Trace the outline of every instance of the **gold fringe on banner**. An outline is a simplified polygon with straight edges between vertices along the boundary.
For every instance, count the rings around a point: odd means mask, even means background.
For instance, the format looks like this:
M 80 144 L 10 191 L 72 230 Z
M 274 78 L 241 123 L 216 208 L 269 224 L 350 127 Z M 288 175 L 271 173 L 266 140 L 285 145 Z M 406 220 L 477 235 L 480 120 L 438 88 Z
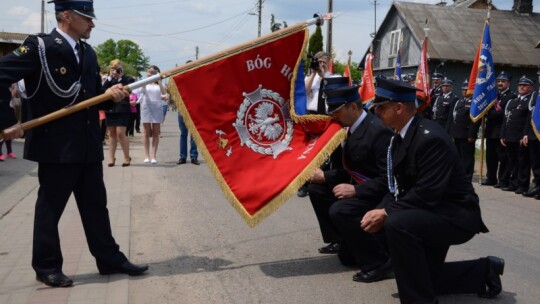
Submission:
M 168 84 L 168 90 L 172 97 L 176 102 L 176 106 L 181 115 L 197 146 L 199 151 L 205 159 L 210 170 L 216 179 L 226 198 L 250 227 L 254 227 L 284 204 L 290 197 L 294 195 L 303 184 L 310 179 L 314 170 L 320 167 L 330 156 L 333 151 L 346 139 L 346 135 L 345 131 L 341 130 L 327 143 L 309 165 L 282 191 L 268 203 L 254 214 L 250 215 L 231 190 L 225 180 L 214 161 L 192 120 L 186 108 L 181 95 L 173 78 Z M 298 66 L 300 63 L 301 55 L 295 68 L 292 79 L 291 99 L 290 97 L 291 108 L 294 109 L 294 89 Z M 237 54 L 233 54 L 205 63 L 207 65 Z M 305 32 L 304 47 L 305 47 L 310 32 L 306 28 Z M 329 116 L 319 115 L 308 115 L 311 116 L 319 116 L 325 119 L 329 119 Z M 204 65 L 200 65 L 184 71 L 182 73 L 195 69 Z M 270 42 L 282 38 L 282 36 L 269 41 Z M 297 31 L 287 34 L 289 35 L 297 32 Z

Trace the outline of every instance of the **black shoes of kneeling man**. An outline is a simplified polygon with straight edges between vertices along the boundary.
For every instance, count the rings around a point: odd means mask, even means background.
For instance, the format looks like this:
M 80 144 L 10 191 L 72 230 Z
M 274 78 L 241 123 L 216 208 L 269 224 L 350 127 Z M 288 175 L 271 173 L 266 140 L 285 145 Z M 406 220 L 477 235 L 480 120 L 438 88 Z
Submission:
M 98 266 L 99 273 L 102 275 L 119 274 L 126 274 L 130 276 L 136 276 L 144 274 L 148 269 L 148 265 L 138 265 L 127 261 L 119 266 L 113 267 L 108 267 Z M 55 273 L 42 275 L 36 274 L 36 280 L 42 282 L 47 285 L 53 287 L 68 287 L 73 285 L 73 280 L 68 277 L 61 271 Z

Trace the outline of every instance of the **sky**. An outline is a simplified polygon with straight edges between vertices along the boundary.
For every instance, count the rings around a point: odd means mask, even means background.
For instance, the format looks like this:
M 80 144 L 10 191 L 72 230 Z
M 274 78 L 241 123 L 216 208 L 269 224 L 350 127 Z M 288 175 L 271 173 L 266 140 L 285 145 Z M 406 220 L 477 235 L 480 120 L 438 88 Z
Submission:
M 94 7 L 97 18 L 94 29 L 88 42 L 95 47 L 108 39 L 116 40 L 127 39 L 137 42 L 146 56 L 150 57 L 150 63 L 159 66 L 162 71 L 195 59 L 197 47 L 200 58 L 257 38 L 258 26 L 257 7 L 259 0 L 162 0 L 158 1 L 146 0 L 94 0 Z M 334 0 L 333 11 L 340 14 L 333 22 L 333 47 L 336 60 L 343 62 L 347 60 L 347 51 L 352 50 L 352 60 L 358 63 L 371 42 L 370 33 L 374 32 L 376 23 L 378 27 L 383 20 L 392 4 L 392 0 Z M 285 22 L 290 26 L 309 19 L 317 12 L 327 12 L 328 0 L 262 0 L 262 35 L 270 33 L 270 25 L 271 13 L 275 16 L 276 22 Z M 21 0 L 13 1 L 1 0 L 0 5 L 0 30 L 5 32 L 36 33 L 40 31 L 41 23 L 41 0 Z M 54 14 L 54 5 L 45 2 L 45 32 L 50 32 L 56 25 Z M 513 0 L 493 0 L 494 5 L 503 10 L 511 10 Z M 434 4 L 441 0 L 408 0 L 412 2 Z M 540 0 L 533 0 L 533 8 L 534 12 L 540 12 Z M 323 25 L 323 36 L 326 41 L 326 27 Z M 316 26 L 309 26 L 310 33 L 314 32 Z M 374 2 L 378 3 L 375 10 Z

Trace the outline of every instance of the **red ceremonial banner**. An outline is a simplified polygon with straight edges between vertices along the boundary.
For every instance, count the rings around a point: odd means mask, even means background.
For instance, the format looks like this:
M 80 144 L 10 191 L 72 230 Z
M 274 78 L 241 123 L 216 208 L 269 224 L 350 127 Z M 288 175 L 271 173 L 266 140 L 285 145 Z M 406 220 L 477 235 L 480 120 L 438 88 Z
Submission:
M 362 102 L 364 105 L 369 104 L 374 100 L 375 96 L 375 90 L 373 74 L 372 65 L 372 60 L 374 57 L 372 53 L 368 53 L 365 60 L 365 64 L 364 71 L 362 77 L 362 81 L 361 86 L 359 89 L 359 93 L 361 97 Z
M 295 123 L 291 117 L 291 104 L 293 104 L 296 75 L 309 34 L 307 30 L 302 30 L 246 49 L 184 72 L 173 77 L 170 86 L 173 96 L 177 97 L 179 109 L 200 150 L 228 200 L 238 211 L 249 226 L 253 227 L 278 208 L 309 179 L 314 169 L 320 166 L 345 137 L 345 133 L 339 125 L 329 120 L 312 123 Z
M 415 84 L 417 88 L 421 90 L 416 93 L 418 99 L 421 103 L 418 107 L 418 112 L 424 111 L 429 105 L 431 101 L 430 98 L 430 85 L 428 64 L 427 51 L 427 43 L 428 39 L 426 36 L 422 44 L 422 50 L 420 62 L 419 66 L 417 71 Z

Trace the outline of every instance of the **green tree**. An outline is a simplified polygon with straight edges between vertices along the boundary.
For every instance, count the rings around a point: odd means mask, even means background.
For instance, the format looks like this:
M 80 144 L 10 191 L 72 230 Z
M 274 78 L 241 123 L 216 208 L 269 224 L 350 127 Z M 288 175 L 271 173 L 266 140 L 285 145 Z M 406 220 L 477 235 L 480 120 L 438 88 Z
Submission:
M 276 24 L 275 20 L 275 16 L 272 14 L 271 13 L 271 17 L 270 28 L 272 32 L 274 32 L 280 30 L 282 27 L 283 25 L 283 28 L 287 28 L 288 26 L 285 20 L 281 23 L 277 22 Z
M 102 70 L 106 70 L 111 60 L 115 59 L 119 59 L 125 63 L 124 71 L 126 75 L 138 76 L 149 66 L 149 57 L 145 56 L 138 44 L 130 40 L 120 40 L 116 43 L 113 39 L 109 39 L 95 48 L 99 63 Z
M 304 54 L 304 73 L 307 74 L 309 70 L 310 64 L 311 56 L 315 55 L 318 52 L 323 50 L 323 40 L 322 31 L 320 26 L 317 26 L 315 31 L 311 36 L 308 43 L 308 47 Z

